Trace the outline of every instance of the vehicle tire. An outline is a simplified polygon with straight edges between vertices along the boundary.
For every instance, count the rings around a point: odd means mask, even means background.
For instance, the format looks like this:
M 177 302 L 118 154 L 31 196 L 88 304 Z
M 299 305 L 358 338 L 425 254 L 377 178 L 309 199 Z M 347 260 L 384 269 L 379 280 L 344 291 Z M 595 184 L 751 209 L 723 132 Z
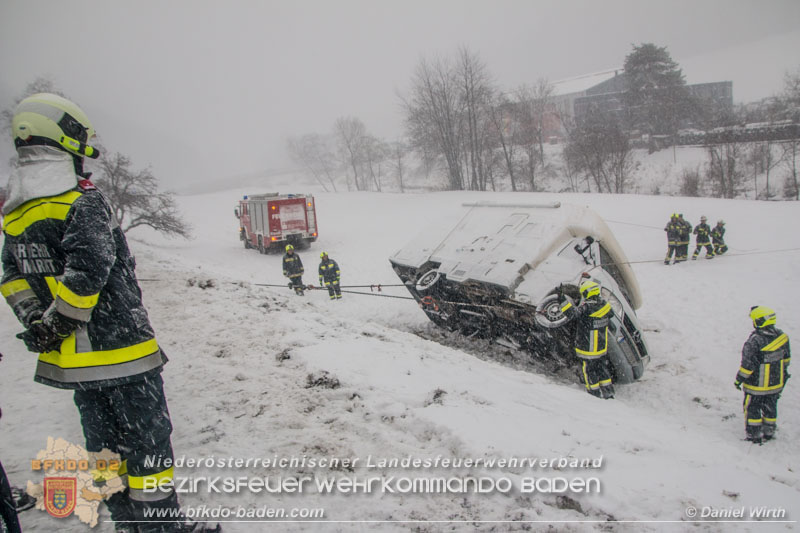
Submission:
M 261 237 L 259 235 L 258 240 L 258 250 L 260 254 L 266 254 L 266 250 L 263 244 L 263 241 Z
M 440 273 L 436 270 L 431 270 L 420 276 L 415 285 L 415 287 L 418 293 L 423 293 L 429 290 L 435 286 L 440 279 Z
M 557 328 L 567 323 L 569 319 L 565 314 L 561 312 L 561 307 L 558 294 L 550 294 L 540 301 L 536 308 L 535 320 L 537 324 L 545 328 L 550 329 Z
M 252 247 L 249 239 L 246 233 L 242 231 L 241 238 L 243 242 L 245 249 L 249 249 Z

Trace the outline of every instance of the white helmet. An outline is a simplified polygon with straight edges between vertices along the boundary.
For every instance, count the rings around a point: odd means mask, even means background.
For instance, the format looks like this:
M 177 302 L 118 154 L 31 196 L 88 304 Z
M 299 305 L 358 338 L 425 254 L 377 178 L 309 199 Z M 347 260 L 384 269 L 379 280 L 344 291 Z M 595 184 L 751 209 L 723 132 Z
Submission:
M 100 155 L 97 149 L 87 144 L 95 135 L 95 131 L 87 116 L 76 104 L 58 95 L 49 93 L 38 93 L 24 99 L 16 106 L 12 120 L 12 137 L 17 148 L 30 145 L 48 145 L 57 147 L 77 156 L 96 158 Z

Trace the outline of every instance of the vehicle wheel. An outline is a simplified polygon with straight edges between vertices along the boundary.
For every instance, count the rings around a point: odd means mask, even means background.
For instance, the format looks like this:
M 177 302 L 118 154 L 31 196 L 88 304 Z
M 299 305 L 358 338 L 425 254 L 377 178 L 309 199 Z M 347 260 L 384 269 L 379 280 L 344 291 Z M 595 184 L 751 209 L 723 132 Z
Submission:
M 260 254 L 265 254 L 266 252 L 266 250 L 263 244 L 263 241 L 261 237 L 259 237 L 258 240 L 258 250 Z
M 550 294 L 543 299 L 536 307 L 535 319 L 538 325 L 550 329 L 559 327 L 563 325 L 568 321 L 568 317 L 561 311 L 561 307 L 558 294 Z
M 417 280 L 416 287 L 417 292 L 422 293 L 427 291 L 431 289 L 439 281 L 440 277 L 440 273 L 436 270 L 431 270 L 424 274 Z
M 252 247 L 248 237 L 244 231 L 241 235 L 241 240 L 243 241 L 245 249 L 249 249 Z

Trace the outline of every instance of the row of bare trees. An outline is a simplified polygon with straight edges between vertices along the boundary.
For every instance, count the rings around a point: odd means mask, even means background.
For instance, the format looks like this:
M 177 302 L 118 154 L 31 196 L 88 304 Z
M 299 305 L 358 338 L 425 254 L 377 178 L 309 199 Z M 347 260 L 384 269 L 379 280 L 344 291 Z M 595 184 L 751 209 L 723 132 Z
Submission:
M 355 117 L 340 117 L 335 122 L 331 133 L 325 134 L 313 133 L 287 139 L 287 150 L 292 160 L 309 174 L 315 178 L 324 191 L 337 192 L 337 182 L 340 176 L 344 176 L 347 189 L 361 191 L 382 191 L 389 180 L 394 180 L 402 193 L 404 189 L 405 181 L 409 165 L 407 161 L 408 151 L 403 141 L 387 142 L 369 133 L 361 120 Z
M 522 87 L 510 93 L 503 92 L 494 83 L 486 66 L 478 56 L 463 46 L 458 51 L 456 59 L 421 60 L 413 73 L 409 95 L 402 98 L 406 126 L 411 148 L 441 162 L 446 172 L 448 188 L 454 190 L 497 190 L 499 177 L 508 179 L 512 190 L 537 190 L 537 179 L 546 166 L 543 135 L 545 117 L 553 88 L 543 79 L 534 87 Z

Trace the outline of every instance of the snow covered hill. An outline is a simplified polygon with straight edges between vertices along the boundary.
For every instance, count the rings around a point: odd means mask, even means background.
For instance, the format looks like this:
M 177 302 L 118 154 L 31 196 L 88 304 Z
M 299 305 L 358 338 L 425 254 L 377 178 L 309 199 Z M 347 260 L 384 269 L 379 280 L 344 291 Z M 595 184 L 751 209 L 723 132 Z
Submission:
M 784 509 L 778 528 L 795 529 L 800 513 L 800 385 L 791 380 L 779 403 L 778 439 L 758 447 L 745 442 L 740 392 L 733 387 L 742 345 L 750 331 L 749 307 L 764 304 L 777 310 L 779 327 L 798 340 L 800 247 L 800 204 L 646 196 L 456 193 L 401 194 L 316 194 L 321 240 L 300 253 L 306 268 L 305 283 L 315 283 L 319 253 L 324 250 L 342 266 L 342 285 L 397 284 L 387 258 L 429 224 L 453 224 L 464 211 L 461 203 L 479 200 L 527 202 L 560 201 L 590 206 L 607 221 L 631 260 L 645 298 L 640 312 L 653 358 L 642 381 L 619 388 L 615 401 L 593 399 L 570 376 L 541 374 L 527 366 L 525 355 L 441 334 L 411 300 L 347 293 L 335 303 L 319 290 L 298 298 L 284 286 L 279 255 L 261 255 L 240 245 L 233 209 L 241 194 L 267 190 L 239 190 L 180 197 L 181 209 L 195 228 L 194 241 L 170 241 L 143 230 L 129 236 L 152 322 L 170 361 L 164 373 L 174 429 L 173 442 L 177 457 L 333 457 L 359 459 L 354 468 L 296 468 L 179 469 L 178 475 L 290 476 L 295 475 L 416 478 L 477 476 L 511 480 L 515 489 L 481 494 L 416 494 L 375 490 L 367 494 L 253 494 L 185 494 L 185 505 L 324 508 L 326 523 L 225 523 L 225 531 L 484 530 L 544 529 L 549 523 L 560 530 L 607 529 L 606 520 L 620 521 L 616 528 L 633 531 L 662 529 L 663 522 L 680 522 L 723 511 Z M 5 357 L 0 366 L 0 458 L 15 485 L 36 478 L 28 463 L 51 435 L 82 443 L 81 430 L 71 394 L 32 383 L 35 358 L 13 336 L 19 329 L 10 310 L 0 311 L 0 346 Z M 730 253 L 723 257 L 664 267 L 665 224 L 670 213 L 678 211 L 695 225 L 701 215 L 726 220 Z M 525 478 L 598 478 L 600 493 L 522 493 L 517 486 Z M 60 522 L 36 510 L 21 515 L 25 531 L 86 530 L 74 517 Z M 379 461 L 408 458 L 482 459 L 477 466 L 394 468 Z M 535 457 L 548 465 L 488 465 L 486 461 Z M 595 469 L 559 467 L 559 459 L 588 459 L 602 466 Z M 402 287 L 385 287 L 381 295 L 408 296 Z M 743 529 L 760 530 L 762 526 L 731 517 Z M 707 523 L 701 530 L 718 531 L 734 524 Z M 113 531 L 110 523 L 100 523 L 97 531 Z

